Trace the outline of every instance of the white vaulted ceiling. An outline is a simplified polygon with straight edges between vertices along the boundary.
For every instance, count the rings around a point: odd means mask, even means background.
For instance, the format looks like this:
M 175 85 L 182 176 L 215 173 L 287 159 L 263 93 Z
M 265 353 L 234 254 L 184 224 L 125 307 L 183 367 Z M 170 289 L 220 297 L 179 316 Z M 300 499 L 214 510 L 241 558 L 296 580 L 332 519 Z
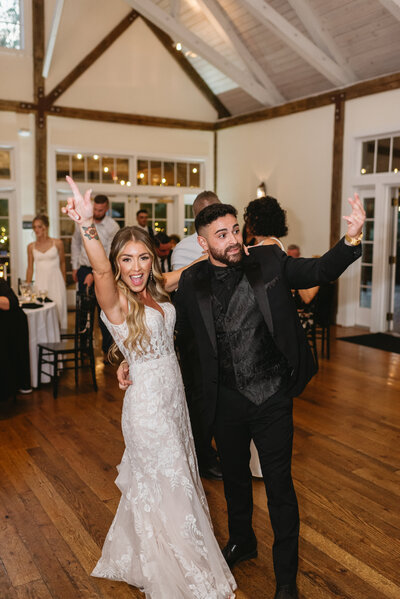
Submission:
M 126 0 L 126 3 L 166 32 L 176 42 L 182 42 L 182 51 L 207 84 L 233 115 L 283 103 L 340 88 L 359 82 L 400 71 L 400 0 Z

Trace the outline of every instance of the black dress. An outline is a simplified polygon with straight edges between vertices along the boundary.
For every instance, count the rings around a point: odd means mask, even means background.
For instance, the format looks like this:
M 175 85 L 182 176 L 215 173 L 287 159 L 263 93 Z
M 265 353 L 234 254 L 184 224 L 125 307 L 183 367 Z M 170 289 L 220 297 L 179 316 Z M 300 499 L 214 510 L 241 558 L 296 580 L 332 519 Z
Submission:
M 0 392 L 0 399 L 4 401 L 11 397 L 15 396 L 18 389 L 29 389 L 31 385 L 30 378 L 29 343 L 29 336 L 27 319 L 25 314 L 19 306 L 17 297 L 6 281 L 0 278 L 0 296 L 7 297 L 10 303 L 10 310 L 0 310 L 0 329 L 1 333 L 0 350 L 0 379 L 1 383 Z

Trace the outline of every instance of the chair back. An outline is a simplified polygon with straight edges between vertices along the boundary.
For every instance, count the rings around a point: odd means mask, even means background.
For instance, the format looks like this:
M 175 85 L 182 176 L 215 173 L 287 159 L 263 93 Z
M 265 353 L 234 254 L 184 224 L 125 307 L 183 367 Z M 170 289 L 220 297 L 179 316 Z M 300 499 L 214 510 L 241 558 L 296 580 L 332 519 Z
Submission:
M 76 300 L 75 331 L 75 343 L 80 352 L 86 353 L 91 349 L 93 342 L 93 337 L 94 317 L 96 305 L 96 299 L 94 295 L 89 295 L 85 293 L 76 293 Z
M 328 327 L 333 321 L 333 309 L 335 293 L 335 283 L 325 283 L 321 285 L 315 298 L 314 317 L 317 326 Z

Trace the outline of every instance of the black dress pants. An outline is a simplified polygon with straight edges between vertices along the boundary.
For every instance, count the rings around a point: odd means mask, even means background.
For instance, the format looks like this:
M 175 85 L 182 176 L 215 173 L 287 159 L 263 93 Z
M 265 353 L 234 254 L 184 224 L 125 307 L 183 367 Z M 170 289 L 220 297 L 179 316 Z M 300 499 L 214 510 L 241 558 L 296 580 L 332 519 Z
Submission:
M 250 442 L 252 438 L 259 453 L 260 462 L 267 494 L 270 519 L 274 534 L 273 557 L 275 575 L 278 585 L 292 584 L 296 579 L 298 560 L 299 517 L 297 500 L 291 474 L 291 465 L 293 430 L 293 420 L 292 415 L 293 401 L 291 397 L 271 398 L 258 407 L 236 390 L 220 386 L 217 406 L 215 436 L 222 469 L 225 495 L 228 509 L 228 519 L 230 542 L 237 544 L 246 544 L 256 540 L 252 525 L 253 500 L 252 495 L 252 477 L 249 464 L 250 460 Z

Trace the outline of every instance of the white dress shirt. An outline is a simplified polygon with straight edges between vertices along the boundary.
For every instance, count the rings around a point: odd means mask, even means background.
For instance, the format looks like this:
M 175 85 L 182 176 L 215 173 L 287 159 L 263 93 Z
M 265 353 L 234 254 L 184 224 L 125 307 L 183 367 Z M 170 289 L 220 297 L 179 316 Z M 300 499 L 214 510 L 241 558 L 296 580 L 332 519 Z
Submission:
M 71 240 L 71 264 L 73 270 L 78 270 L 80 266 L 91 266 L 84 246 L 79 227 L 76 223 L 75 226 L 75 231 Z M 101 222 L 95 224 L 100 240 L 105 250 L 107 256 L 109 256 L 110 249 L 112 240 L 117 232 L 120 228 L 117 222 L 109 216 L 105 216 Z
M 175 270 L 187 266 L 203 255 L 203 251 L 197 240 L 199 234 L 195 233 L 184 238 L 177 244 L 172 253 L 171 261 L 172 269 Z

